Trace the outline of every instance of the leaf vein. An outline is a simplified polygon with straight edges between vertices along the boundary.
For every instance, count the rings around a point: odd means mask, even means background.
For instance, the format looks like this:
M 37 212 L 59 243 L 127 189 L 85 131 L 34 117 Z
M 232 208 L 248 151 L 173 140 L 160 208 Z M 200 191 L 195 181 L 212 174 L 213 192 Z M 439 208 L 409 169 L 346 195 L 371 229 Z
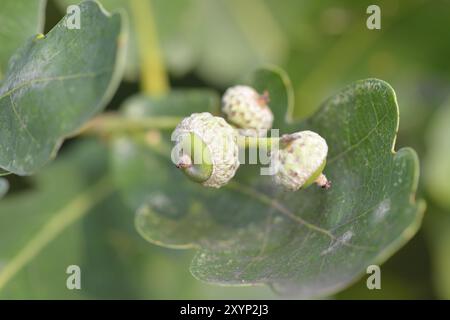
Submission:
M 39 144 L 37 140 L 34 136 L 29 130 L 26 124 L 18 112 L 16 108 L 16 105 L 13 100 L 12 96 L 9 96 L 11 103 L 11 105 L 13 112 L 17 119 L 20 125 L 20 126 L 29 136 L 38 146 Z
M 332 158 L 328 161 L 328 165 L 332 163 L 346 154 L 350 152 L 356 148 L 362 143 L 368 139 L 372 134 L 376 132 L 380 125 L 387 119 L 388 115 L 389 114 L 385 114 L 375 126 L 360 140 L 356 143 L 350 146 L 346 149 Z
M 7 91 L 0 96 L 0 100 L 4 98 L 21 89 L 25 88 L 34 84 L 43 82 L 60 81 L 77 79 L 84 78 L 92 78 L 97 77 L 107 72 L 111 71 L 111 69 L 107 69 L 102 71 L 96 72 L 92 72 L 76 74 L 63 76 L 57 76 L 45 78 L 39 78 L 30 80 L 22 83 Z

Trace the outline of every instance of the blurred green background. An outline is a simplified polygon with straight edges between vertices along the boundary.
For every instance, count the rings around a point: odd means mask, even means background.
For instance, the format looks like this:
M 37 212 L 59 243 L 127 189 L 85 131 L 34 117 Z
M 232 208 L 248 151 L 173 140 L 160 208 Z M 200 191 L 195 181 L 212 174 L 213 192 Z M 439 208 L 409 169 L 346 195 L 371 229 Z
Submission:
M 418 152 L 421 163 L 421 176 L 418 197 L 427 199 L 427 209 L 421 230 L 410 242 L 382 266 L 382 290 L 367 290 L 364 279 L 331 298 L 382 299 L 450 299 L 450 17 L 450 1 L 442 0 L 333 1 L 271 0 L 152 0 L 151 4 L 164 61 L 169 71 L 171 87 L 209 87 L 222 91 L 248 71 L 267 63 L 280 65 L 287 71 L 293 82 L 296 98 L 295 114 L 299 117 L 307 117 L 329 96 L 342 87 L 356 80 L 373 77 L 388 81 L 396 91 L 400 110 L 400 125 L 396 148 L 411 146 Z M 1 298 L 131 298 L 157 299 L 178 298 L 204 299 L 277 298 L 267 287 L 218 287 L 199 282 L 190 275 L 188 265 L 194 251 L 179 251 L 153 246 L 142 240 L 133 228 L 133 214 L 121 202 L 119 197 L 111 196 L 52 243 L 11 281 L 0 295 Z M 97 145 L 81 145 L 74 139 L 64 145 L 60 157 L 68 161 L 58 161 L 35 177 L 28 178 L 9 176 L 10 190 L 6 198 L 2 199 L 1 212 L 15 212 L 7 216 L 8 224 L 13 225 L 30 218 L 29 211 L 44 211 L 56 206 L 49 199 L 55 196 L 62 203 L 108 165 Z M 133 30 L 125 80 L 108 108 L 115 109 L 127 97 L 139 90 L 138 79 L 139 64 L 134 46 L 137 37 Z M 84 291 L 70 291 L 65 288 L 66 273 L 60 272 L 69 264 L 79 264 L 83 272 Z M 62 18 L 66 5 L 77 1 L 53 1 L 47 4 L 46 31 Z M 381 30 L 367 30 L 366 25 L 366 7 L 375 3 L 381 7 Z M 107 9 L 128 8 L 128 1 L 120 0 L 100 0 Z M 71 185 L 64 192 L 56 187 L 55 177 Z M 18 198 L 23 200 L 18 208 L 15 204 Z M 10 229 L 1 224 L 1 230 Z M 46 219 L 44 214 L 36 219 Z

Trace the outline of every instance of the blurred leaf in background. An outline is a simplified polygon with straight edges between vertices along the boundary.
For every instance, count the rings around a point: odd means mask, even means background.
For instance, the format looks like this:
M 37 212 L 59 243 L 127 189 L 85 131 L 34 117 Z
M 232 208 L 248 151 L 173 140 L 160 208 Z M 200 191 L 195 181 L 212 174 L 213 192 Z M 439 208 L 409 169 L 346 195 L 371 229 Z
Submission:
M 138 21 L 138 15 L 144 12 L 154 25 L 164 54 L 164 59 L 171 73 L 176 76 L 181 76 L 195 69 L 207 81 L 218 84 L 228 84 L 244 72 L 249 71 L 265 62 L 281 63 L 287 52 L 288 42 L 279 26 L 270 9 L 264 1 L 256 0 L 241 1 L 235 0 L 218 0 L 214 1 L 204 0 L 102 0 L 101 3 L 109 10 L 121 8 L 127 11 L 131 22 L 127 78 L 135 80 L 139 72 L 139 68 L 138 45 L 146 45 L 138 42 L 137 30 L 142 30 L 142 26 L 137 25 Z M 77 4 L 78 0 L 57 0 L 63 10 L 68 4 Z
M 450 43 L 440 40 L 446 37 L 450 7 L 446 1 L 413 0 L 409 1 L 393 0 L 377 1 L 382 13 L 382 29 L 378 31 L 366 29 L 366 8 L 373 3 L 369 0 L 355 2 L 348 0 L 335 1 L 261 0 L 242 1 L 174 0 L 148 0 L 141 8 L 152 8 L 148 19 L 154 20 L 166 63 L 172 75 L 178 77 L 194 71 L 207 82 L 224 88 L 243 74 L 265 63 L 279 64 L 285 68 L 292 80 L 295 89 L 296 103 L 295 115 L 303 117 L 311 114 L 330 93 L 356 80 L 371 77 L 380 78 L 390 83 L 397 91 L 404 119 L 401 130 L 415 130 L 427 117 L 417 117 L 418 113 L 425 116 L 435 107 L 441 103 L 448 87 L 450 64 L 447 58 L 450 53 Z M 139 64 L 134 14 L 130 5 L 133 1 L 117 0 L 102 0 L 102 4 L 108 9 L 123 8 L 128 12 L 132 26 L 129 53 L 127 78 L 136 80 L 139 70 Z M 57 0 L 63 10 L 68 4 L 78 2 L 73 0 Z
M 407 116 L 402 123 L 405 127 L 410 127 L 410 121 L 418 122 L 421 117 L 415 117 L 418 113 L 423 114 L 430 111 L 445 95 L 449 78 L 450 63 L 446 58 L 450 53 L 450 44 L 442 40 L 449 25 L 448 19 L 450 8 L 447 1 L 424 1 L 420 0 L 404 1 L 376 1 L 381 9 L 382 24 L 380 30 L 368 30 L 365 25 L 367 17 L 366 8 L 374 2 L 365 0 L 356 2 L 344 1 L 327 1 L 303 2 L 308 4 L 302 16 L 292 20 L 290 34 L 293 34 L 298 20 L 299 29 L 305 24 L 310 32 L 309 37 L 299 31 L 296 42 L 290 36 L 292 49 L 286 68 L 293 81 L 296 92 L 296 113 L 300 116 L 308 115 L 316 109 L 323 97 L 347 83 L 366 77 L 375 77 L 387 81 L 395 88 L 399 98 L 402 116 Z M 285 14 L 292 9 L 291 18 L 297 11 L 284 1 L 285 6 L 272 6 L 273 10 L 281 11 Z M 410 109 L 409 101 L 416 101 L 417 108 Z M 412 116 L 407 115 L 406 110 L 411 110 Z
M 0 178 L 0 198 L 2 198 L 7 192 L 9 188 L 9 184 L 8 180 L 4 178 Z
M 444 210 L 437 207 L 433 207 L 427 213 L 428 217 L 425 221 L 425 229 L 430 249 L 430 253 L 432 265 L 432 276 L 433 282 L 436 292 L 436 296 L 441 299 L 450 299 L 450 230 L 450 210 Z
M 432 256 L 433 270 L 433 277 L 434 283 L 438 297 L 442 299 L 450 299 L 450 189 L 450 102 L 446 101 L 435 113 L 431 119 L 427 132 L 426 139 L 426 152 L 424 172 L 426 191 L 430 197 L 434 204 L 429 211 L 425 226 Z
M 426 138 L 426 144 L 427 148 L 424 171 L 425 171 L 425 180 L 427 191 L 434 201 L 444 208 L 450 209 L 450 101 L 442 106 L 434 115 L 430 123 Z
M 179 252 L 150 246 L 136 233 L 133 223 L 133 214 L 120 200 L 114 192 L 112 185 L 107 179 L 99 185 L 98 180 L 107 176 L 106 148 L 95 141 L 83 141 L 71 146 L 69 150 L 44 171 L 31 179 L 32 188 L 9 195 L 0 201 L 0 233 L 2 237 L 0 244 L 0 297 L 10 299 L 24 299 L 133 298 L 159 299 L 190 298 L 274 298 L 267 288 L 224 288 L 209 286 L 197 281 L 190 275 L 186 266 L 192 255 L 188 252 Z M 66 270 L 69 265 L 78 265 L 81 269 L 81 290 L 68 290 L 66 286 Z
M 44 26 L 46 0 L 20 1 L 22 0 L 3 0 L 1 5 L 0 16 L 0 44 L 0 80 L 1 80 L 6 71 L 7 64 L 14 51 L 24 43 L 29 38 L 38 33 L 42 33 Z

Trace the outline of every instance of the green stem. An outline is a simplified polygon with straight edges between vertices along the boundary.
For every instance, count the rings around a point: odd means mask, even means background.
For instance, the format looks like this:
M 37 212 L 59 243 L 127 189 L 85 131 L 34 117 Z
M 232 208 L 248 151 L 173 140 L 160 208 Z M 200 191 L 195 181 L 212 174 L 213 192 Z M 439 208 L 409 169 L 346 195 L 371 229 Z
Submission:
M 11 258 L 8 262 L 0 271 L 0 290 L 2 290 L 9 281 L 31 261 L 53 240 L 61 234 L 65 229 L 88 213 L 94 206 L 109 195 L 112 191 L 111 183 L 105 179 L 101 179 L 99 182 L 76 197 L 68 204 L 54 215 L 25 245 L 15 256 Z
M 272 150 L 271 149 L 274 144 L 274 143 L 279 141 L 279 138 L 269 137 L 257 137 L 239 136 L 238 141 L 238 145 L 242 148 L 248 149 L 251 148 L 264 148 L 268 150 Z
M 141 132 L 149 130 L 170 130 L 175 128 L 176 126 L 182 119 L 181 117 L 161 116 L 154 117 L 128 118 L 111 112 L 102 114 L 94 118 L 81 129 L 79 133 L 83 135 L 105 135 L 119 133 L 124 133 Z
M 77 134 L 100 136 L 115 134 L 134 133 L 141 133 L 150 130 L 172 130 L 182 121 L 182 117 L 162 116 L 135 118 L 128 118 L 116 113 L 111 112 L 107 113 L 104 113 L 94 118 L 83 127 Z M 274 137 L 252 137 L 239 135 L 237 140 L 238 146 L 245 149 L 254 148 L 263 148 L 270 150 L 279 139 Z
M 147 94 L 154 96 L 166 94 L 169 90 L 169 82 L 158 38 L 155 20 L 150 0 L 130 0 L 129 3 L 136 31 L 141 74 L 141 81 L 142 91 Z

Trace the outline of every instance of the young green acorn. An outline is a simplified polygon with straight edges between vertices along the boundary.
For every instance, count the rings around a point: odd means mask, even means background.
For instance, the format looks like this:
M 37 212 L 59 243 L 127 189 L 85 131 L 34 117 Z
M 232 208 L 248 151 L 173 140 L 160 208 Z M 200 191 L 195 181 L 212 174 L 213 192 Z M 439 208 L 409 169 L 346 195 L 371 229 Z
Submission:
M 291 134 L 283 135 L 280 139 L 280 149 L 273 153 L 272 163 L 275 171 L 274 179 L 275 183 L 284 186 L 287 190 L 295 191 L 303 187 L 306 187 L 313 183 L 315 183 L 321 187 L 327 189 L 331 187 L 331 183 L 322 172 L 326 164 L 326 160 L 328 149 L 326 141 L 319 135 L 311 131 L 302 131 Z
M 266 92 L 261 95 L 254 89 L 252 87 L 241 85 L 237 85 L 227 89 L 222 98 L 222 111 L 226 116 L 229 122 L 241 129 L 243 129 L 241 133 L 245 135 L 251 135 L 258 136 L 265 135 L 267 131 L 272 127 L 274 117 L 272 112 L 268 105 L 269 99 L 268 93 Z
M 172 135 L 172 140 L 176 143 L 173 154 L 173 159 L 178 167 L 191 179 L 205 186 L 219 188 L 227 183 L 235 174 L 240 164 L 238 158 L 238 154 L 239 150 L 237 142 L 237 132 L 223 118 L 214 116 L 209 113 L 206 112 L 202 113 L 195 113 L 181 121 L 175 129 Z

